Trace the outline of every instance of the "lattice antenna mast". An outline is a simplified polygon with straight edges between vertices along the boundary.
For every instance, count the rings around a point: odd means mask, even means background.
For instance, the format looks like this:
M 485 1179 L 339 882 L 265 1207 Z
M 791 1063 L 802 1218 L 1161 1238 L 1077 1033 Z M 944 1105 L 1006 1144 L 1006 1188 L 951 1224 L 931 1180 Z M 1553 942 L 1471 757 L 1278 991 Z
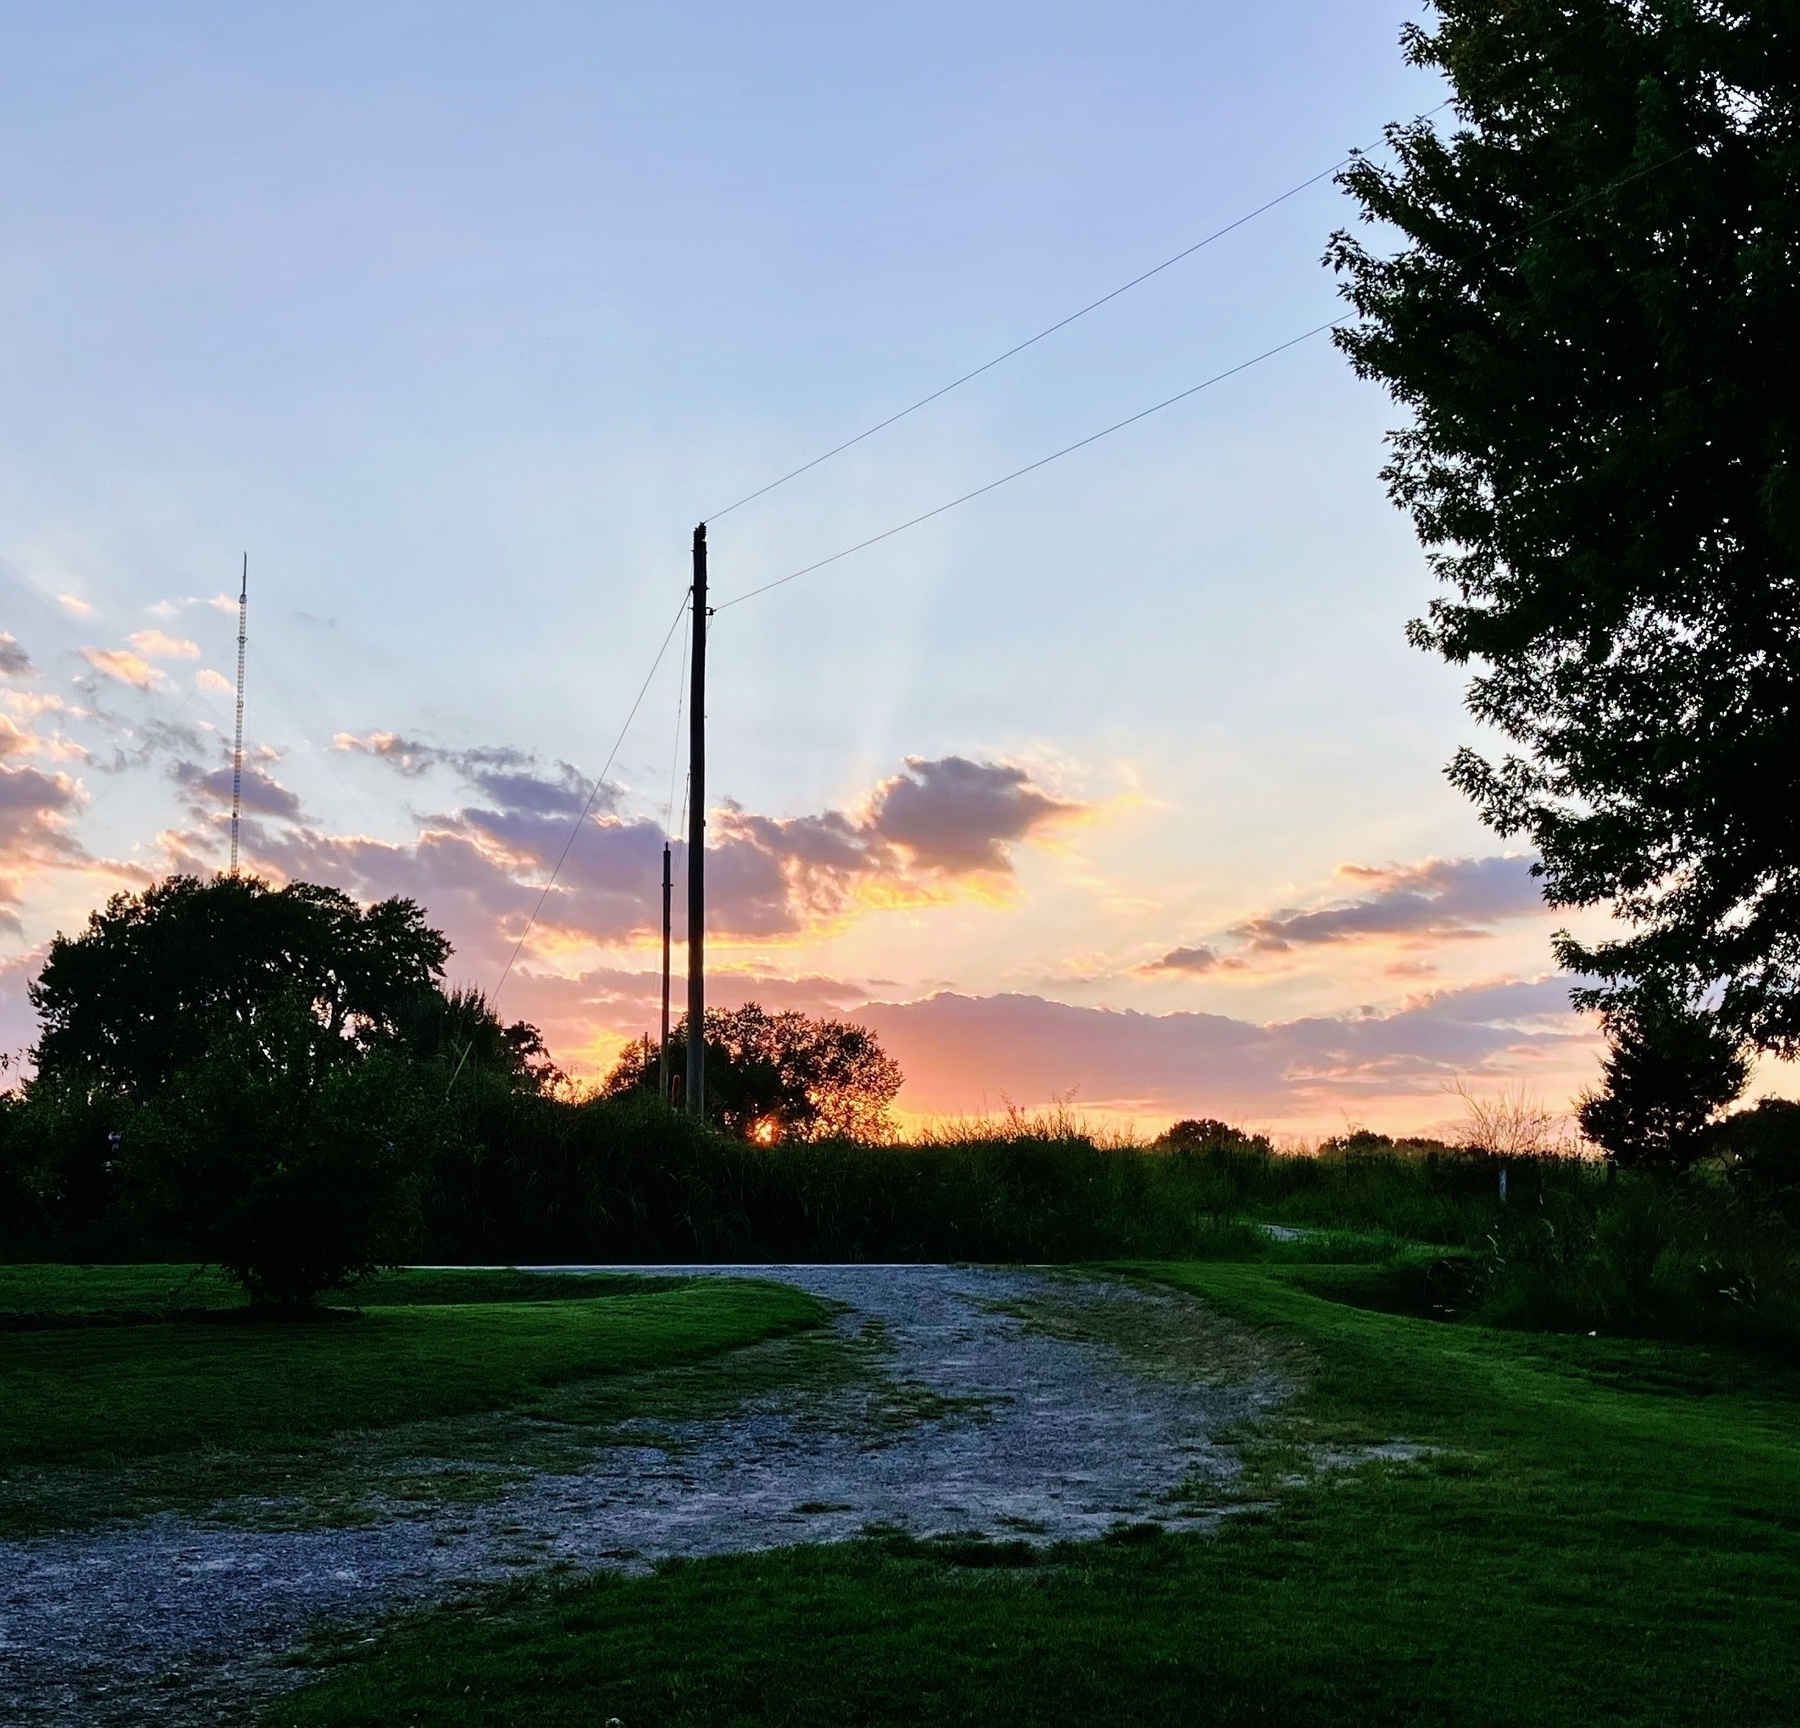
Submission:
M 245 656 L 247 609 L 247 552 L 244 557 L 240 592 L 235 725 L 230 842 L 230 876 L 238 875 L 245 674 Z

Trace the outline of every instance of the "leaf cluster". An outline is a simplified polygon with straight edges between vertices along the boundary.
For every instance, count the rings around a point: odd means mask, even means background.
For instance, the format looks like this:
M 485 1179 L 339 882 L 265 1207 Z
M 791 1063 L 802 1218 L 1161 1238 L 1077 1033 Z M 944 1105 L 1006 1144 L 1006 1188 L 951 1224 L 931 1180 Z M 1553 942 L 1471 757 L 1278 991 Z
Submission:
M 1580 999 L 1597 1006 L 1612 988 L 1654 975 L 1680 980 L 1690 1000 L 1717 984 L 1723 1021 L 1767 1050 L 1800 1049 L 1800 195 L 1800 7 L 1792 0 L 1435 0 L 1433 25 L 1407 32 L 1407 57 L 1450 79 L 1456 119 L 1445 133 L 1424 121 L 1389 129 L 1394 166 L 1361 159 L 1342 178 L 1368 223 L 1401 240 L 1397 249 L 1341 232 L 1328 253 L 1358 318 L 1337 337 L 1360 375 L 1382 382 L 1412 419 L 1393 435 L 1385 478 L 1448 590 L 1410 630 L 1413 641 L 1474 672 L 1468 707 L 1516 747 L 1497 763 L 1464 749 L 1448 771 L 1498 832 L 1529 834 L 1553 905 L 1614 905 L 1632 933 L 1591 947 L 1563 938 L 1560 960 L 1598 982 Z
M 393 898 L 364 908 L 338 889 L 299 881 L 277 890 L 257 878 L 173 876 L 134 894 L 116 893 L 77 936 L 57 935 L 29 995 L 43 1028 L 34 1053 L 38 1086 L 109 1092 L 140 1104 L 158 1098 L 185 1069 L 203 1059 L 216 1036 L 251 1029 L 271 1006 L 301 1004 L 326 1035 L 365 1051 L 397 1034 L 435 987 L 451 947 L 412 900 Z
M 868 1028 L 791 1011 L 770 1013 L 754 1002 L 735 1010 L 707 1010 L 705 1087 L 708 1119 L 743 1138 L 759 1130 L 770 1137 L 807 1140 L 838 1138 L 878 1144 L 892 1137 L 891 1105 L 904 1080 L 900 1069 Z M 660 1067 L 658 1048 L 647 1038 L 628 1047 L 603 1087 L 609 1097 L 657 1090 Z M 670 1076 L 685 1085 L 688 1018 L 684 1016 L 673 1034 L 668 1054 Z

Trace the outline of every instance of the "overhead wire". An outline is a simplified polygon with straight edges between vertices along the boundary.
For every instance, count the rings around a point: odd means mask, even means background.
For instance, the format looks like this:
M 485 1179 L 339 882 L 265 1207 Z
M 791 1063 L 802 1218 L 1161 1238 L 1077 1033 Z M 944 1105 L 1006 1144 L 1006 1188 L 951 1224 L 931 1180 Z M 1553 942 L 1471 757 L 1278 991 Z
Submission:
M 1342 328 L 1349 320 L 1339 319 L 1319 324 L 1223 371 L 994 480 L 806 566 L 720 603 L 715 610 L 721 612 L 827 567 L 997 489 L 1134 424 L 1326 332 Z M 1517 240 L 1693 153 L 1699 145 L 1692 144 L 1615 180 L 1516 230 L 1506 238 Z
M 1324 332 L 1338 327 L 1342 320 L 1320 324 L 1308 330 L 1035 461 L 831 555 L 721 603 L 715 610 L 721 612 L 813 573 L 1016 480 L 1257 365 Z
M 1026 465 L 840 551 L 720 603 L 721 612 L 836 563 L 999 488 L 1162 411 L 1324 333 L 1341 328 L 1347 320 L 1331 320 L 1307 330 Z M 1284 194 L 949 385 L 714 515 L 714 521 L 879 431 L 1100 306 L 1326 176 L 1338 172 L 1353 156 Z M 517 962 L 650 688 L 678 625 L 691 620 L 690 594 L 686 590 L 611 748 L 589 792 L 488 1002 L 496 1002 Z M 1517 239 L 1691 153 L 1698 146 L 1691 145 L 1624 177 L 1517 231 Z M 667 833 L 680 747 L 680 718 L 685 697 L 685 678 L 678 699 L 675 753 L 671 765 L 670 797 L 664 813 Z M 446 1090 L 453 1089 L 474 1043 L 467 1041 Z M 683 788 L 683 826 L 692 782 L 691 767 Z M 683 667 L 689 650 L 689 633 L 683 630 Z M 1417 118 L 1425 119 L 1451 104 L 1447 102 Z
M 711 524 L 895 424 L 1019 354 L 1307 190 L 1339 173 L 1365 153 L 1356 149 L 1330 167 L 1316 173 L 1138 275 L 920 399 L 701 520 Z M 1416 116 L 1412 124 L 1431 118 L 1453 102 L 1454 97 Z
M 689 648 L 688 632 L 691 625 L 691 603 L 683 614 L 683 641 L 679 664 L 681 676 L 678 686 L 678 701 L 669 782 L 669 793 L 665 811 L 665 836 L 672 841 L 675 835 L 670 826 L 674 816 L 674 801 L 679 770 L 682 735 L 682 721 L 685 705 Z
M 490 1007 L 497 1002 L 570 852 L 583 827 L 666 653 L 669 644 L 688 607 L 688 596 L 686 591 L 604 763 L 562 848 L 501 976 L 488 1000 Z M 446 1097 L 455 1084 L 474 1044 L 472 1038 L 467 1041 L 446 1089 Z

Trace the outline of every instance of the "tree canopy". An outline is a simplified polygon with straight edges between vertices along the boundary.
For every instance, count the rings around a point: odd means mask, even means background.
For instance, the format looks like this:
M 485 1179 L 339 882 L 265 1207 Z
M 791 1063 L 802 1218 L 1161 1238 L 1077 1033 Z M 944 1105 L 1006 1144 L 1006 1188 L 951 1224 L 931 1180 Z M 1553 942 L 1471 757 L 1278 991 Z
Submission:
M 1642 987 L 1611 1002 L 1603 1015 L 1610 1048 L 1603 1065 L 1605 1088 L 1582 1099 L 1578 1113 L 1583 1132 L 1620 1164 L 1665 1175 L 1681 1175 L 1708 1150 L 1707 1130 L 1715 1113 L 1741 1096 L 1750 1070 L 1739 1041 L 1711 1013 L 1695 1011 L 1671 993 Z
M 299 1309 L 323 1291 L 404 1255 L 422 1227 L 422 1193 L 447 1144 L 469 1145 L 483 1112 L 551 1091 L 562 1081 L 535 1026 L 502 1024 L 479 990 L 445 990 L 439 979 L 451 946 L 409 899 L 362 906 L 337 889 L 299 882 L 277 890 L 254 878 L 221 876 L 209 882 L 180 876 L 111 900 L 76 937 L 57 936 L 31 994 L 42 1019 L 36 1074 L 23 1099 L 21 1150 L 34 1155 L 12 1184 L 74 1218 L 133 1220 L 162 1241 L 226 1267 L 262 1302 Z
M 1454 118 L 1391 127 L 1392 168 L 1361 160 L 1342 177 L 1366 216 L 1401 244 L 1336 235 L 1329 255 L 1358 318 L 1337 337 L 1361 375 L 1382 382 L 1412 418 L 1393 435 L 1385 478 L 1447 588 L 1410 634 L 1454 664 L 1475 666 L 1468 706 L 1515 746 L 1497 763 L 1464 749 L 1448 771 L 1496 830 L 1535 841 L 1548 900 L 1563 906 L 1612 905 L 1628 932 L 1589 947 L 1562 937 L 1558 957 L 1591 981 L 1576 1000 L 1603 1007 L 1649 979 L 1716 1007 L 1722 1027 L 1775 1052 L 1800 1050 L 1800 73 L 1800 6 L 1793 0 L 1434 0 L 1434 21 L 1405 35 L 1407 57 L 1449 77 Z
M 706 1011 L 706 1092 L 708 1117 L 734 1134 L 750 1137 L 817 1139 L 845 1138 L 879 1143 L 892 1137 L 891 1105 L 904 1080 L 899 1067 L 867 1028 L 790 1011 L 772 1014 L 752 1002 L 732 1011 Z M 657 1089 L 659 1067 L 657 1046 L 648 1038 L 628 1046 L 604 1086 L 614 1096 Z M 684 1017 L 671 1038 L 670 1073 L 685 1082 L 687 1021 Z
M 135 894 L 115 894 L 77 937 L 58 935 L 29 994 L 43 1025 L 35 1056 L 40 1084 L 110 1090 L 142 1104 L 160 1095 L 183 1069 L 198 1062 L 221 1027 L 251 1024 L 274 1003 L 302 1000 L 327 1034 L 363 1047 L 399 1032 L 436 988 L 451 946 L 410 899 L 392 898 L 364 908 L 336 888 L 302 882 L 275 889 L 253 877 L 221 876 L 211 881 L 176 875 Z

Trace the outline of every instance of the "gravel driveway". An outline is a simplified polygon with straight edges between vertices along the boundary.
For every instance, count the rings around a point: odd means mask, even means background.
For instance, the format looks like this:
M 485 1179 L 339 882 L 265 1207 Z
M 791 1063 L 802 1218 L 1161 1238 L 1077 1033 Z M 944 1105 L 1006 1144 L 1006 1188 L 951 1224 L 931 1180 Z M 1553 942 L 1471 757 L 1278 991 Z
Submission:
M 1117 1523 L 1154 1519 L 1177 1528 L 1207 1517 L 1204 1493 L 1170 1499 L 1178 1485 L 1227 1487 L 1238 1467 L 1220 1432 L 1272 1409 L 1292 1387 L 1259 1340 L 1178 1293 L 1056 1272 L 971 1267 L 834 1265 L 737 1268 L 795 1284 L 841 1306 L 834 1325 L 875 1368 L 842 1384 L 776 1391 L 718 1420 L 625 1425 L 579 1467 L 513 1482 L 482 1502 L 375 1502 L 375 1519 L 352 1527 L 271 1529 L 170 1513 L 0 1547 L 0 1721 L 77 1724 L 243 1722 L 251 1707 L 304 1677 L 279 1659 L 321 1626 L 353 1627 L 391 1609 L 441 1601 L 471 1587 L 555 1569 L 646 1568 L 658 1559 L 850 1538 L 873 1524 L 924 1536 L 961 1531 L 1044 1542 L 1099 1535 Z

